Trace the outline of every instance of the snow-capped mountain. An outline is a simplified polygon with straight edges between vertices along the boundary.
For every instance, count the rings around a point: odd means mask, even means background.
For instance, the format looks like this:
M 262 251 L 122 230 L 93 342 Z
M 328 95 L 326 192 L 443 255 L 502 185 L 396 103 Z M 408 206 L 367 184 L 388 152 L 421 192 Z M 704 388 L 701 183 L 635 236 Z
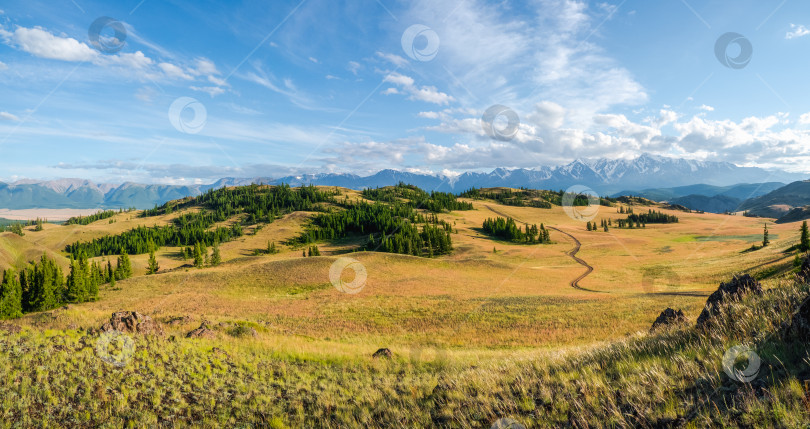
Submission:
M 556 167 L 541 167 L 534 169 L 519 169 L 497 168 L 490 172 L 466 172 L 459 175 L 423 174 L 386 169 L 369 176 L 331 173 L 309 174 L 281 177 L 223 178 L 211 184 L 182 186 L 153 184 L 149 185 L 130 183 L 118 184 L 97 184 L 83 179 L 64 179 L 49 181 L 24 180 L 10 184 L 0 183 L 0 208 L 16 209 L 29 208 L 109 208 L 128 207 L 147 208 L 173 199 L 197 195 L 210 189 L 255 183 L 274 184 L 338 186 L 355 189 L 392 185 L 402 182 L 415 185 L 424 189 L 458 193 L 474 187 L 520 187 L 557 190 L 576 185 L 584 185 L 603 195 L 607 195 L 622 191 L 637 191 L 653 188 L 669 188 L 700 184 L 716 186 L 727 186 L 743 183 L 777 182 L 788 183 L 808 178 L 802 174 L 766 170 L 754 167 L 740 167 L 730 163 L 688 160 L 644 154 L 635 159 L 628 160 L 618 159 L 576 160 L 568 164 Z

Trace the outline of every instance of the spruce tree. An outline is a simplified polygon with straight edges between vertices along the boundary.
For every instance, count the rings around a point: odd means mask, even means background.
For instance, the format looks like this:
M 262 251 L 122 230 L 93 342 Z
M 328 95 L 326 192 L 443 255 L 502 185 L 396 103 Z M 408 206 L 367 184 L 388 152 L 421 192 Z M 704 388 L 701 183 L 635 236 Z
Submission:
M 151 275 L 157 273 L 159 269 L 159 265 L 156 259 L 156 256 L 154 250 L 151 250 L 149 254 L 148 267 L 147 275 Z
M 211 266 L 218 266 L 221 262 L 221 257 L 220 253 L 219 244 L 218 242 L 215 242 L 213 248 L 212 255 L 210 261 Z
M 133 273 L 130 259 L 126 251 L 127 250 L 122 249 L 120 254 L 118 258 L 117 267 L 117 272 L 118 280 L 126 279 L 131 277 Z
M 0 319 L 10 319 L 17 318 L 22 316 L 22 293 L 21 286 L 17 279 L 13 270 L 8 268 L 3 274 L 2 284 L 0 284 Z
M 67 286 L 66 297 L 68 302 L 75 303 L 83 302 L 87 295 L 85 282 L 86 278 L 82 269 L 80 262 L 76 260 L 71 260 L 70 272 L 67 279 Z
M 801 226 L 801 232 L 799 248 L 800 251 L 805 252 L 810 251 L 810 234 L 808 231 L 808 225 L 806 219 Z
M 769 232 L 767 226 L 767 222 L 764 227 L 763 236 L 762 246 L 765 247 L 767 247 L 770 243 L 769 236 Z
M 203 252 L 201 243 L 197 242 L 195 245 L 194 250 L 194 266 L 198 268 L 202 268 L 204 263 Z

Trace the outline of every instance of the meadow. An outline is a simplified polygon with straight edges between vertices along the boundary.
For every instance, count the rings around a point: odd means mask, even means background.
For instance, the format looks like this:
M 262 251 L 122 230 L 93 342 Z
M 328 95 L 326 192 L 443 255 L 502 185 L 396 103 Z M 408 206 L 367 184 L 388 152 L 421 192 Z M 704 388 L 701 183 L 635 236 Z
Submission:
M 322 256 L 302 257 L 303 246 L 290 243 L 301 232 L 313 213 L 293 212 L 261 228 L 249 227 L 243 237 L 221 244 L 222 265 L 197 269 L 181 257 L 181 248 L 163 247 L 157 253 L 159 274 L 146 276 L 147 255 L 131 255 L 135 276 L 101 288 L 98 301 L 73 305 L 7 322 L 1 337 L 4 420 L 90 426 L 213 425 L 410 427 L 414 426 L 489 427 L 501 418 L 511 418 L 527 426 L 625 427 L 683 423 L 697 427 L 743 421 L 725 412 L 715 415 L 712 406 L 737 394 L 748 425 L 793 426 L 807 417 L 791 408 L 801 403 L 803 372 L 771 363 L 772 403 L 764 404 L 722 375 L 721 358 L 728 345 L 741 340 L 767 345 L 775 359 L 807 360 L 807 355 L 775 343 L 767 334 L 775 332 L 807 287 L 791 281 L 794 253 L 787 250 L 798 241 L 798 224 L 774 224 L 765 219 L 670 210 L 662 206 L 632 206 L 637 213 L 653 208 L 680 218 L 677 224 L 649 224 L 643 228 L 590 231 L 561 207 L 544 208 L 505 206 L 490 200 L 466 200 L 475 209 L 438 215 L 453 226 L 453 253 L 432 258 L 354 250 L 358 240 L 351 238 L 316 243 Z M 139 225 L 165 225 L 182 212 L 144 218 L 132 211 L 84 226 L 45 224 L 43 232 L 27 228 L 24 236 L 0 234 L 0 270 L 47 253 L 66 268 L 65 244 L 122 232 Z M 647 335 L 653 320 L 667 307 L 682 309 L 693 322 L 711 292 L 737 272 L 755 275 L 770 292 L 767 297 L 731 307 L 714 329 L 699 331 L 688 327 Z M 92 346 L 97 337 L 88 333 L 120 310 L 138 311 L 160 322 L 167 334 L 159 338 L 133 335 L 134 351 L 123 367 L 109 366 Z M 521 244 L 492 239 L 480 230 L 483 221 L 496 215 L 551 228 L 551 244 Z M 343 293 L 330 282 L 330 267 L 341 257 L 353 257 L 364 266 L 368 276 L 358 293 Z M 627 203 L 600 207 L 593 221 L 624 219 Z M 185 334 L 207 320 L 215 330 L 213 339 L 186 339 Z M 772 244 L 762 249 L 747 252 L 767 221 Z M 570 255 L 579 241 L 577 256 L 595 269 L 571 287 L 587 269 Z M 391 360 L 370 357 L 380 347 L 394 352 Z M 362 199 L 358 192 L 342 189 L 340 198 Z M 280 253 L 262 254 L 269 243 L 276 243 Z

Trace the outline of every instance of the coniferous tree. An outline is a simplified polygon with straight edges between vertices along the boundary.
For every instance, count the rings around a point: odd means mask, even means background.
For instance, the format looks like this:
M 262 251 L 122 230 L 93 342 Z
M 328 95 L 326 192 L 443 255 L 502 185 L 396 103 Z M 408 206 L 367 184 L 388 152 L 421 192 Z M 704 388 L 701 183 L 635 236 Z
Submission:
M 17 318 L 22 316 L 22 291 L 21 286 L 12 269 L 7 269 L 3 274 L 2 284 L 0 284 L 0 319 L 8 319 Z
M 61 304 L 65 292 L 64 287 L 64 279 L 61 268 L 52 260 L 43 254 L 38 264 L 33 264 L 20 273 L 20 277 L 23 293 L 23 311 L 43 311 L 52 309 Z
M 764 227 L 763 236 L 762 246 L 765 247 L 767 247 L 770 243 L 769 236 L 769 232 L 767 226 L 767 222 Z
M 219 243 L 215 243 L 213 247 L 212 254 L 210 261 L 211 266 L 218 266 L 221 262 L 221 256 L 220 252 Z
M 198 268 L 202 268 L 204 263 L 203 250 L 202 246 L 200 242 L 196 242 L 194 249 L 194 266 Z
M 279 252 L 277 248 L 276 247 L 275 242 L 268 242 L 268 246 L 267 251 L 268 254 L 275 254 Z
M 75 303 L 84 302 L 87 296 L 86 277 L 80 261 L 71 260 L 70 272 L 67 279 L 67 285 L 66 298 L 68 302 Z
M 810 234 L 808 231 L 808 225 L 806 219 L 802 225 L 800 230 L 801 232 L 800 237 L 799 250 L 803 252 L 810 251 Z
M 148 265 L 147 275 L 151 275 L 157 273 L 159 269 L 159 265 L 154 250 L 151 250 L 149 254 Z
M 120 280 L 126 279 L 131 277 L 133 273 L 131 263 L 129 256 L 126 251 L 122 249 L 121 253 L 118 258 L 116 272 L 117 279 Z

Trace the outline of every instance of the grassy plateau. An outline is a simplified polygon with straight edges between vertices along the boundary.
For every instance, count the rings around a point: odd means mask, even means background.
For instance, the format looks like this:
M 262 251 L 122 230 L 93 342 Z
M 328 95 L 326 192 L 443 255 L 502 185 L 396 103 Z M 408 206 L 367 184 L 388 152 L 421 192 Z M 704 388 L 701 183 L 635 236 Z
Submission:
M 295 211 L 260 227 L 248 224 L 242 237 L 221 244 L 222 264 L 201 269 L 191 266 L 179 247 L 161 247 L 157 252 L 158 274 L 147 276 L 148 254 L 130 255 L 136 276 L 101 287 L 98 300 L 25 316 L 0 323 L 0 422 L 7 427 L 472 427 L 805 427 L 810 421 L 805 380 L 810 379 L 808 344 L 781 340 L 780 331 L 808 295 L 808 286 L 796 279 L 792 247 L 799 241 L 798 223 L 774 224 L 771 219 L 669 210 L 660 205 L 631 205 L 636 214 L 652 209 L 680 218 L 678 223 L 648 224 L 642 228 L 587 231 L 585 221 L 554 204 L 549 208 L 510 206 L 488 199 L 460 199 L 473 204 L 473 209 L 438 213 L 438 217 L 453 226 L 452 253 L 431 258 L 358 250 L 367 235 L 316 242 L 321 256 L 301 257 L 309 245 L 294 244 L 315 213 Z M 47 253 L 68 271 L 67 245 L 144 226 L 165 225 L 192 207 L 157 216 L 139 218 L 137 210 L 85 225 L 44 224 L 42 232 L 28 226 L 23 237 L 9 232 L 0 234 L 0 269 L 18 267 Z M 722 305 L 719 315 L 699 329 L 693 323 L 718 285 L 743 272 L 761 281 L 765 293 Z M 526 244 L 493 239 L 480 230 L 485 219 L 499 216 L 550 228 L 551 244 Z M 165 335 L 129 334 L 110 343 L 96 331 L 117 310 L 143 313 L 162 325 Z M 737 382 L 723 370 L 724 354 L 738 344 L 751 348 L 762 361 L 755 381 Z M 368 276 L 360 289 L 348 294 L 333 286 L 329 268 L 345 256 L 358 260 Z M 666 308 L 682 309 L 690 322 L 649 332 L 653 321 Z M 626 201 L 599 207 L 591 222 L 625 219 Z M 206 320 L 214 332 L 210 338 L 185 338 Z M 747 250 L 761 239 L 764 222 L 768 223 L 771 245 L 754 251 Z M 338 199 L 363 200 L 361 193 L 340 188 Z M 392 358 L 371 357 L 379 348 L 390 348 Z M 276 243 L 279 253 L 265 254 L 268 243 Z M 344 269 L 342 280 L 353 281 L 353 271 Z

